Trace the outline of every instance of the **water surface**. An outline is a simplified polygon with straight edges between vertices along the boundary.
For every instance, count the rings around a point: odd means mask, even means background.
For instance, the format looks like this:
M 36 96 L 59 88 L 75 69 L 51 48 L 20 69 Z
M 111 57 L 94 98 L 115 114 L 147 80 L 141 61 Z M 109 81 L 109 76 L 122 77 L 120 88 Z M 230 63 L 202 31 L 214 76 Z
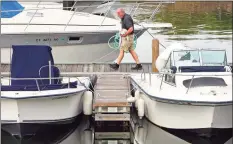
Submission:
M 230 137 L 232 136 L 232 132 L 226 131 L 224 134 L 208 138 L 204 137 L 199 137 L 192 133 L 184 131 L 174 131 L 163 129 L 153 124 L 146 119 L 143 119 L 142 126 L 140 128 L 136 122 L 138 118 L 135 118 L 133 113 L 130 129 L 131 137 L 130 139 L 114 139 L 113 135 L 111 139 L 96 140 L 95 135 L 95 131 L 92 126 L 87 120 L 83 118 L 70 125 L 63 126 L 61 125 L 48 125 L 49 129 L 44 130 L 42 129 L 35 135 L 31 137 L 26 137 L 22 139 L 16 138 L 7 133 L 2 131 L 2 139 L 1 143 L 4 144 L 232 144 Z M 102 141 L 104 143 L 98 143 Z
M 219 48 L 227 50 L 228 61 L 232 63 L 232 2 L 226 2 L 176 2 L 173 4 L 166 4 L 161 8 L 159 13 L 154 17 L 153 22 L 168 22 L 173 24 L 174 28 L 170 30 L 163 31 L 153 30 L 149 30 L 150 33 L 154 35 L 152 36 L 146 32 L 138 39 L 136 50 L 138 54 L 141 62 L 151 62 L 152 58 L 151 51 L 153 37 L 155 38 L 159 39 L 160 43 L 166 47 L 175 42 L 180 42 L 189 47 L 194 48 Z M 140 21 L 144 21 L 148 19 L 151 13 L 149 14 L 141 14 L 139 13 L 135 15 L 136 19 Z M 126 56 L 122 62 L 134 62 L 130 55 L 126 53 Z M 150 5 L 152 6 L 144 6 L 142 10 L 152 11 L 156 6 Z M 164 49 L 161 45 L 161 52 Z

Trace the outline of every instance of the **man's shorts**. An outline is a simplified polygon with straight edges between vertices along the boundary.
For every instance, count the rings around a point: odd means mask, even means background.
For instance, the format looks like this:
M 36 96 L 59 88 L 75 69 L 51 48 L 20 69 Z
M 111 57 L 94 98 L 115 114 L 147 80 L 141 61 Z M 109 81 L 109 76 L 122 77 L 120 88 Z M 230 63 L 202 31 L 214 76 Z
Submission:
M 121 37 L 121 45 L 120 49 L 124 50 L 126 52 L 130 50 L 133 50 L 134 44 L 134 36 L 133 35 L 129 35 L 125 37 Z

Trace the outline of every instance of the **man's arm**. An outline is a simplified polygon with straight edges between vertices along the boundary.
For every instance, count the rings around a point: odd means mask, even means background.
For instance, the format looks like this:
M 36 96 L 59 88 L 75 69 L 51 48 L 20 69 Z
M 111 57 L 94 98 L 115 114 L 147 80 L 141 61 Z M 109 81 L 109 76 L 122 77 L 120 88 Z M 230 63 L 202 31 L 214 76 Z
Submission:
M 126 36 L 130 34 L 133 30 L 133 27 L 130 27 L 126 33 L 124 35 Z
M 120 36 L 124 37 L 130 34 L 133 30 L 133 20 L 129 18 L 128 17 L 125 21 L 126 28 L 127 27 L 129 27 L 128 31 L 124 34 Z

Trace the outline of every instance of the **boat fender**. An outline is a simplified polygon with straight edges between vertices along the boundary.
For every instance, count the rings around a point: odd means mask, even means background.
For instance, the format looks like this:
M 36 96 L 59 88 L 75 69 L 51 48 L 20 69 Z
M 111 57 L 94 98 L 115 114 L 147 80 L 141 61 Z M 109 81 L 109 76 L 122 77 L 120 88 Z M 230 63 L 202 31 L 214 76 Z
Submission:
M 83 111 L 84 115 L 91 115 L 92 113 L 92 102 L 93 98 L 92 93 L 91 91 L 86 91 L 83 96 Z
M 144 100 L 140 98 L 140 99 L 137 100 L 138 106 L 138 115 L 141 120 L 144 115 L 144 108 L 145 104 L 144 106 Z
M 140 97 L 140 91 L 138 90 L 136 90 L 134 94 L 135 94 L 135 101 L 136 99 L 135 104 L 136 109 L 138 106 L 137 105 L 137 101 Z
M 127 98 L 127 102 L 132 103 L 136 102 L 136 98 L 131 96 Z
M 83 133 L 83 137 L 82 135 L 81 140 L 82 144 L 92 144 L 92 139 L 93 141 L 92 134 L 92 130 L 84 130 Z

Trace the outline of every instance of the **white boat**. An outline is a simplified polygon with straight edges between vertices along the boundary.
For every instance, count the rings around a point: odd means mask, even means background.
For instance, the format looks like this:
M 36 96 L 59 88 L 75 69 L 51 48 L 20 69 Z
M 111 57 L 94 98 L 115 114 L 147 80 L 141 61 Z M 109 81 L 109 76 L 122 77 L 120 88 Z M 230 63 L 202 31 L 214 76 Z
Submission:
M 60 74 L 59 69 L 54 66 L 54 61 L 51 52 L 51 47 L 47 46 L 34 45 L 12 45 L 13 51 L 10 77 L 1 77 L 1 119 L 2 129 L 10 133 L 21 137 L 33 133 L 33 125 L 48 124 L 68 124 L 73 122 L 83 111 L 83 101 L 84 97 L 92 97 L 92 93 L 88 89 L 90 85 L 90 81 L 89 77 L 61 77 Z M 90 95 L 87 95 L 88 91 Z
M 112 18 L 109 18 L 88 13 L 72 11 L 63 10 L 59 4 L 38 3 L 33 5 L 31 2 L 27 3 L 26 2 L 20 3 L 16 1 L 1 1 L 1 37 L 0 41 L 1 55 L 1 62 L 8 64 L 10 63 L 11 45 L 50 45 L 53 49 L 53 54 L 56 64 L 72 64 L 88 62 L 90 63 L 103 62 L 113 62 L 117 57 L 119 53 L 117 49 L 110 48 L 109 44 L 114 43 L 113 39 L 109 40 L 114 35 L 120 31 L 120 21 Z M 146 27 L 134 24 L 135 34 L 138 38 L 146 31 Z M 162 23 L 156 26 L 163 27 Z
M 212 130 L 217 130 L 232 129 L 232 75 L 230 66 L 227 66 L 226 50 L 222 49 L 192 49 L 185 47 L 179 43 L 175 43 L 168 47 L 164 51 L 158 58 L 156 62 L 156 66 L 160 73 L 146 74 L 142 75 L 138 74 L 132 76 L 132 83 L 136 89 L 135 96 L 137 100 L 141 99 L 144 101 L 145 115 L 151 122 L 161 127 L 172 129 L 180 129 L 193 130 L 197 132 L 204 132 L 208 133 Z M 141 105 L 137 107 L 141 107 Z

